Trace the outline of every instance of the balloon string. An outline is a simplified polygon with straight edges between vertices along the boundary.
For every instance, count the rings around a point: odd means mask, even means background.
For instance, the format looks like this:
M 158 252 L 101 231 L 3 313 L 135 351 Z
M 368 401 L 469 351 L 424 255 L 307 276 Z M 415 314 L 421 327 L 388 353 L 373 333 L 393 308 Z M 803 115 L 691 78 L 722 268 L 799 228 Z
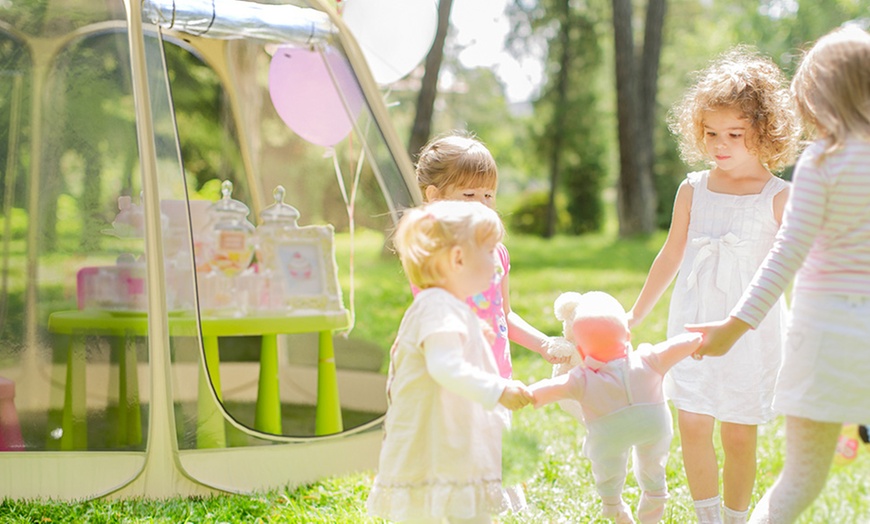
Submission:
M 349 294 L 352 305 L 354 302 L 354 268 L 355 238 L 354 234 L 355 228 L 355 201 L 360 180 L 365 157 L 365 148 L 361 146 L 351 191 L 351 196 L 350 203 L 348 207 L 348 213 L 350 233 L 350 279 L 351 285 Z M 355 319 L 354 308 L 350 311 L 352 316 L 351 323 L 351 327 L 347 332 L 348 336 L 355 323 Z M 353 134 L 352 132 L 349 139 L 350 151 L 353 151 L 352 144 Z
M 350 198 L 348 198 L 348 194 L 344 183 L 343 176 L 338 159 L 338 155 L 333 151 L 332 157 L 333 161 L 333 165 L 337 180 L 345 205 L 348 218 L 349 228 L 349 297 L 350 324 L 346 330 L 340 333 L 346 340 L 355 326 L 355 224 L 354 215 L 355 217 L 354 205 L 355 201 L 360 169 L 358 169 L 352 184 L 351 189 Z M 349 154 L 353 152 L 352 133 L 349 137 Z
M 337 154 L 333 148 L 331 152 L 334 169 L 342 196 L 346 206 L 349 224 L 349 262 L 350 266 L 349 271 L 350 288 L 349 292 L 350 312 L 351 318 L 350 325 L 343 335 L 346 339 L 355 326 L 355 282 L 354 278 L 355 268 L 355 201 L 358 184 L 363 163 L 365 148 L 365 137 L 362 137 L 363 143 L 360 149 L 360 157 L 351 188 L 351 193 L 349 198 L 344 182 Z M 325 55 L 324 46 L 316 46 L 317 50 L 323 59 L 326 68 L 335 86 L 338 87 L 338 82 L 330 64 Z M 352 112 L 342 90 L 338 89 L 339 96 L 349 116 Z M 352 160 L 353 148 L 353 133 L 349 134 L 348 141 L 348 158 Z

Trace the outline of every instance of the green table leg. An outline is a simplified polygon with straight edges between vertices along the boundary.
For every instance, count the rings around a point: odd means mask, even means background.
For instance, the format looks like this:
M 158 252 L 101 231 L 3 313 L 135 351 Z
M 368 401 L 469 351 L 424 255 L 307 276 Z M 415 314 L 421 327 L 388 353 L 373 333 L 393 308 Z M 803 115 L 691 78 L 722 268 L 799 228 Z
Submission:
M 315 435 L 324 435 L 343 432 L 343 426 L 339 396 L 336 370 L 332 335 L 332 331 L 320 331 L 319 337 L 317 399 L 315 429 Z
M 141 411 L 138 386 L 138 362 L 136 350 L 136 340 L 133 336 L 121 339 L 120 347 L 116 348 L 119 352 L 119 418 L 118 422 L 119 434 L 119 444 L 124 445 L 139 445 L 142 441 Z
M 118 361 L 118 381 L 119 387 L 117 403 L 117 413 L 116 434 L 115 439 L 112 445 L 116 447 L 127 445 L 127 427 L 129 414 L 127 410 L 127 397 L 126 370 L 127 366 L 126 357 L 126 345 L 124 337 L 111 337 L 109 342 L 112 354 L 117 355 Z
M 262 337 L 257 401 L 254 426 L 257 430 L 272 434 L 282 434 L 281 406 L 279 388 L 277 335 L 269 334 Z
M 60 446 L 62 451 L 87 449 L 87 414 L 86 391 L 86 350 L 83 339 L 78 342 L 76 335 L 70 335 L 69 345 L 67 355 L 66 380 L 64 398 L 64 405 L 61 428 L 62 432 Z
M 219 366 L 218 337 L 203 337 L 203 344 L 206 368 L 209 372 L 207 377 L 201 366 L 198 389 L 197 448 L 221 448 L 226 447 L 226 437 L 223 416 L 212 398 L 210 382 L 214 387 L 218 399 L 222 399 Z

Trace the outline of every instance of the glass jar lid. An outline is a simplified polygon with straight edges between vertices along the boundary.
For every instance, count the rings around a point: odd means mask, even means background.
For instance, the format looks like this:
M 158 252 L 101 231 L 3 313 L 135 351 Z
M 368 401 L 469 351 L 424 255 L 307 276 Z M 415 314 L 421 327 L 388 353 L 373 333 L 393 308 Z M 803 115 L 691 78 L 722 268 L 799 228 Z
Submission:
M 233 186 L 232 181 L 226 180 L 221 183 L 221 199 L 210 206 L 210 211 L 223 214 L 237 215 L 242 218 L 247 217 L 251 210 L 242 202 L 231 197 Z
M 291 205 L 284 203 L 285 189 L 282 185 L 278 185 L 273 192 L 274 203 L 264 209 L 260 214 L 263 224 L 279 224 L 286 227 L 298 227 L 297 220 L 300 215 L 299 211 Z

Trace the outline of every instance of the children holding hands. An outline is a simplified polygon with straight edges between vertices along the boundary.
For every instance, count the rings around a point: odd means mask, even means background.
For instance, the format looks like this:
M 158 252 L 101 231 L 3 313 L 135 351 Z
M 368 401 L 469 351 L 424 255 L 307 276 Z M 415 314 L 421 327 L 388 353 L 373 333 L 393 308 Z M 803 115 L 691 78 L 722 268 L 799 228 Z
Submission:
M 585 364 L 564 375 L 528 386 L 501 376 L 478 319 L 464 299 L 488 287 L 496 270 L 496 252 L 505 230 L 495 212 L 478 202 L 438 201 L 405 212 L 396 231 L 395 242 L 405 273 L 419 291 L 404 316 L 391 351 L 387 390 L 388 407 L 378 471 L 366 504 L 369 514 L 395 521 L 489 523 L 493 514 L 515 508 L 501 481 L 501 438 L 508 421 L 505 409 L 516 410 L 532 402 L 538 407 L 560 399 L 574 399 L 582 404 L 588 430 L 584 452 L 593 462 L 593 474 L 604 505 L 604 516 L 623 522 L 635 522 L 621 497 L 629 450 L 634 447 L 636 477 L 643 491 L 637 514 L 642 522 L 659 522 L 667 496 L 665 470 L 672 432 L 672 421 L 661 391 L 662 376 L 679 360 L 691 354 L 700 345 L 701 335 L 687 334 L 654 346 L 647 344 L 632 352 L 625 310 L 612 297 L 600 292 L 563 294 L 556 302 L 559 317 L 566 320 Z
M 570 330 L 583 363 L 565 374 L 530 385 L 536 408 L 560 400 L 572 400 L 580 402 L 587 430 L 582 453 L 590 459 L 596 487 L 603 504 L 603 516 L 622 524 L 635 522 L 630 509 L 622 499 L 629 453 L 633 454 L 634 474 L 642 492 L 637 511 L 641 523 L 655 523 L 661 520 L 667 498 L 666 467 L 673 431 L 670 411 L 665 401 L 662 388 L 663 377 L 671 367 L 697 350 L 702 341 L 698 334 L 686 333 L 655 345 L 641 344 L 636 351 L 632 350 L 626 312 L 615 298 L 604 292 L 594 291 L 583 294 L 572 292 L 560 294 L 554 306 L 558 318 L 564 319 L 566 334 Z
M 569 400 L 577 403 L 588 432 L 582 452 L 590 461 L 604 516 L 624 524 L 635 520 L 622 497 L 629 451 L 641 494 L 636 514 L 641 523 L 661 521 L 668 494 L 665 471 L 673 430 L 667 397 L 677 410 L 684 466 L 699 523 L 721 523 L 718 461 L 712 438 L 717 420 L 725 457 L 722 474 L 725 523 L 745 523 L 755 480 L 757 427 L 781 412 L 786 415 L 786 457 L 782 473 L 753 513 L 751 523 L 794 522 L 823 488 L 842 423 L 870 420 L 870 255 L 870 34 L 849 26 L 821 38 L 803 60 L 792 84 L 797 110 L 780 70 L 769 60 L 741 47 L 722 55 L 703 71 L 674 111 L 672 124 L 686 161 L 708 160 L 710 169 L 688 174 L 677 192 L 670 231 L 630 312 L 606 292 L 564 293 L 555 302 L 556 316 L 564 322 L 566 337 L 557 341 L 532 328 L 509 308 L 507 278 L 509 258 L 501 242 L 504 229 L 493 208 L 497 175 L 490 153 L 474 138 L 449 135 L 424 147 L 418 163 L 418 182 L 429 204 L 405 212 L 396 234 L 396 246 L 407 276 L 418 291 L 404 317 L 391 352 L 385 434 L 379 469 L 366 506 L 372 515 L 404 522 L 491 522 L 491 516 L 512 506 L 501 484 L 501 436 L 511 410 Z M 512 380 L 508 338 L 539 353 L 550 362 L 570 367 L 578 358 L 551 349 L 569 338 L 583 362 L 552 378 L 527 386 Z M 675 279 L 666 342 L 632 349 L 630 329 L 647 315 Z M 790 163 L 797 150 L 797 111 L 818 138 L 803 153 L 794 173 L 794 188 L 772 174 Z M 781 296 L 794 279 L 794 305 L 780 371 L 785 310 Z M 490 323 L 495 338 L 487 342 L 478 316 Z

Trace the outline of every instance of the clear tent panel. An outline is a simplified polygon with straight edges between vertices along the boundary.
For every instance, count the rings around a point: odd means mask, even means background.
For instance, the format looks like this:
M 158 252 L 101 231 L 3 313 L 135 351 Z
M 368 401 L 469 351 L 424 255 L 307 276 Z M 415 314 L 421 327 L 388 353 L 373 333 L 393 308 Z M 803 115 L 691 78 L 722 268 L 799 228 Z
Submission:
M 389 248 L 389 236 L 399 212 L 419 200 L 408 161 L 386 116 L 381 90 L 373 83 L 358 50 L 323 4 L 245 4 L 242 9 L 292 8 L 316 22 L 323 37 L 315 42 L 273 41 L 298 29 L 287 25 L 251 31 L 230 12 L 211 20 L 214 36 L 163 26 L 148 2 L 132 2 L 134 27 L 127 27 L 127 1 L 17 3 L 0 14 L 0 155 L 3 203 L 3 276 L 0 309 L 0 387 L 6 396 L 11 383 L 20 439 L 0 450 L 0 459 L 23 481 L 0 484 L 3 495 L 76 498 L 128 493 L 201 492 L 191 481 L 207 490 L 243 491 L 375 464 L 379 423 L 385 410 L 384 368 L 400 313 L 356 302 L 355 296 L 375 297 L 380 283 L 356 265 L 376 264 L 390 276 L 401 272 Z M 70 481 L 85 463 L 92 473 L 84 483 Z M 196 14 L 188 13 L 191 28 L 198 28 Z M 318 82 L 303 89 L 299 82 L 313 78 Z M 286 461 L 269 476 L 263 470 Z
M 228 420 L 217 440 L 221 445 L 256 445 L 298 438 L 316 437 L 370 426 L 383 415 L 383 370 L 391 329 L 366 329 L 366 323 L 384 322 L 371 309 L 354 307 L 351 287 L 378 283 L 351 277 L 353 235 L 378 233 L 383 247 L 398 210 L 413 203 L 412 194 L 390 150 L 337 41 L 314 49 L 287 45 L 274 49 L 258 41 L 199 38 L 167 30 L 163 38 L 184 163 L 196 162 L 213 153 L 189 147 L 202 122 L 181 102 L 190 91 L 214 102 L 211 126 L 231 145 L 220 152 L 221 163 L 214 167 L 218 177 L 187 181 L 196 198 L 219 199 L 222 182 L 232 181 L 231 200 L 238 200 L 250 212 L 245 218 L 257 227 L 260 244 L 271 243 L 267 217 L 278 206 L 292 206 L 300 229 L 329 227 L 330 244 L 318 247 L 328 264 L 326 279 L 338 278 L 337 302 L 349 317 L 333 337 L 339 407 L 336 424 L 324 424 L 317 395 L 323 395 L 320 359 L 323 332 L 281 333 L 277 340 L 278 380 L 273 385 L 280 400 L 280 415 L 264 423 L 263 374 L 264 341 L 258 336 L 221 337 L 218 341 L 217 373 L 220 383 L 214 385 Z M 335 96 L 298 103 L 356 103 L 352 117 L 326 127 L 294 120 L 291 128 L 276 109 L 274 77 L 280 52 L 337 68 L 325 74 L 352 73 L 333 82 L 333 77 L 320 77 L 326 83 L 316 88 L 337 90 Z M 258 249 L 252 267 L 238 274 L 208 270 L 196 272 L 200 310 L 207 323 L 215 318 L 273 314 L 274 305 L 263 304 L 262 282 L 269 278 Z M 188 388 L 178 427 L 194 428 L 206 418 L 201 411 L 202 392 Z M 195 243 L 214 235 L 209 210 L 198 207 L 193 217 Z M 194 384 L 189 365 L 181 379 L 185 359 L 175 359 L 175 383 Z M 178 442 L 181 448 L 201 447 L 201 427 Z M 307 315 L 305 305 L 296 303 L 278 307 L 280 314 Z M 340 118 L 335 108 L 325 108 L 323 118 Z M 256 175 L 254 183 L 247 179 L 246 163 Z M 195 261 L 199 270 L 209 264 L 207 258 Z M 276 201 L 275 190 L 283 187 L 283 199 Z
M 105 426 L 118 417 L 117 358 L 121 352 L 142 353 L 146 365 L 147 356 L 137 340 L 124 348 L 116 348 L 102 336 L 80 337 L 71 327 L 53 331 L 48 319 L 55 310 L 73 308 L 86 297 L 78 296 L 75 285 L 81 269 L 114 261 L 123 253 L 142 252 L 142 238 L 120 238 L 101 233 L 117 209 L 119 195 L 137 195 L 142 188 L 136 171 L 135 124 L 129 76 L 129 53 L 125 36 L 112 21 L 94 32 L 76 27 L 73 35 L 33 37 L 19 34 L 23 41 L 13 46 L 17 55 L 6 74 L 12 81 L 3 85 L 10 89 L 4 113 L 10 118 L 7 128 L 4 215 L 9 232 L 4 247 L 6 319 L 3 324 L 4 353 L 20 357 L 9 360 L 20 377 L 16 399 L 23 412 L 22 430 L 28 450 L 70 450 L 79 447 L 88 433 L 93 433 L 93 449 L 129 449 L 130 443 Z M 87 370 L 72 365 L 71 361 L 80 358 L 88 360 Z M 126 152 L 111 159 L 102 150 Z M 21 322 L 11 322 L 10 314 L 17 315 Z M 140 438 L 132 448 L 144 445 Z
M 134 410 L 125 388 L 134 383 L 135 365 L 148 372 L 147 335 L 126 337 L 112 329 L 88 331 L 53 314 L 78 308 L 87 298 L 77 283 L 90 268 L 120 261 L 135 261 L 132 254 L 143 250 L 143 239 L 102 234 L 118 210 L 119 195 L 137 196 L 142 187 L 136 152 L 136 129 L 123 5 L 47 2 L 38 4 L 5 5 L 0 22 L 2 56 L 0 116 L 2 120 L 3 204 L 3 275 L 0 320 L 0 376 L 3 382 L 3 401 L 14 405 L 15 432 L 4 419 L 3 453 L 12 463 L 4 467 L 15 490 L 22 486 L 38 487 L 48 492 L 63 491 L 86 461 L 76 452 L 87 449 L 95 454 L 91 464 L 112 461 L 112 468 L 102 468 L 70 489 L 79 494 L 103 495 L 134 478 L 142 470 L 148 430 L 147 408 Z M 135 284 L 136 271 L 131 265 L 128 287 L 138 301 L 148 299 Z M 16 464 L 29 466 L 16 476 Z M 29 465 L 22 457 L 34 458 Z

